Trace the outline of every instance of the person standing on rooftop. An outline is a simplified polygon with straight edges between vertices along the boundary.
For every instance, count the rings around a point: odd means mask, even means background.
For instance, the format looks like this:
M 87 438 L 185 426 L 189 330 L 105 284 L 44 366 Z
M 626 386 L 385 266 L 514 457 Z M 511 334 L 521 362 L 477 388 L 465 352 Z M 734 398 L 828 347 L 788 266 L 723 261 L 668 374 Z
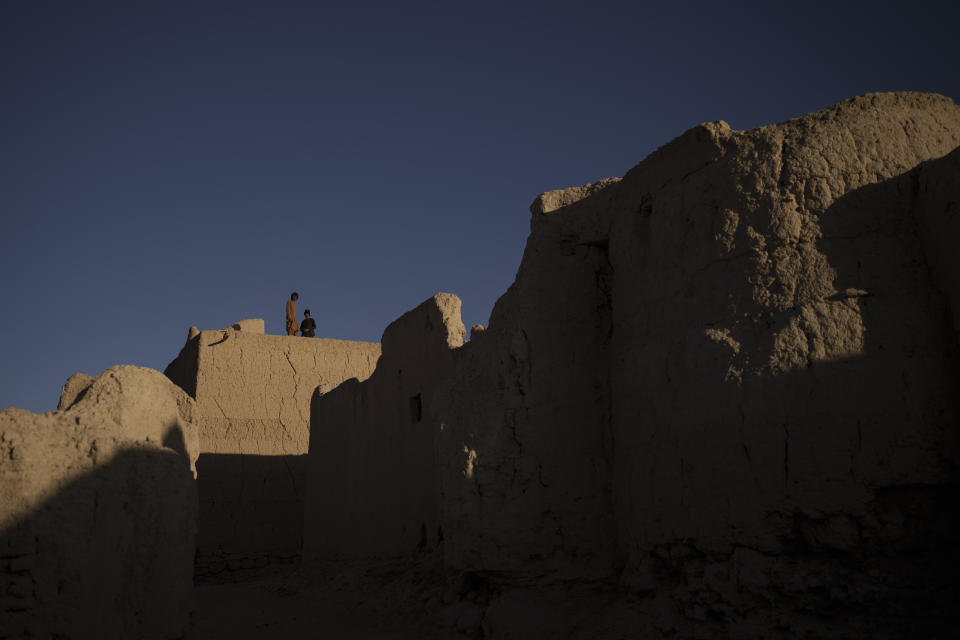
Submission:
M 304 319 L 300 326 L 301 337 L 315 337 L 316 324 L 315 320 L 311 317 L 311 313 L 309 309 L 304 310 Z
M 297 319 L 296 302 L 298 300 L 299 296 L 297 292 L 293 292 L 286 304 L 286 330 L 288 336 L 296 336 L 299 328 L 299 323 Z

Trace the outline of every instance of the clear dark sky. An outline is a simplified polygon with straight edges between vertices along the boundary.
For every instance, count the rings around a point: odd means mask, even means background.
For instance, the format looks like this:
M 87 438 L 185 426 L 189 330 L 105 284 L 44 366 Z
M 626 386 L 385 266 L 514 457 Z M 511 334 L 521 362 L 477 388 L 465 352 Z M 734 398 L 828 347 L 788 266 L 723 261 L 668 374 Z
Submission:
M 465 324 L 486 323 L 493 304 L 514 278 L 529 228 L 528 206 L 539 192 L 622 175 L 654 149 L 701 121 L 722 119 L 740 129 L 778 122 L 869 91 L 929 90 L 960 99 L 960 49 L 957 45 L 958 2 L 705 3 L 598 2 L 118 2 L 11 0 L 0 7 L 0 405 L 42 411 L 55 409 L 61 383 L 76 370 L 95 375 L 115 363 L 163 368 L 180 350 L 190 325 L 216 330 L 242 318 L 263 317 L 269 333 L 280 333 L 285 299 L 297 289 L 301 308 L 311 307 L 323 337 L 377 341 L 388 322 L 440 290 L 462 298 Z

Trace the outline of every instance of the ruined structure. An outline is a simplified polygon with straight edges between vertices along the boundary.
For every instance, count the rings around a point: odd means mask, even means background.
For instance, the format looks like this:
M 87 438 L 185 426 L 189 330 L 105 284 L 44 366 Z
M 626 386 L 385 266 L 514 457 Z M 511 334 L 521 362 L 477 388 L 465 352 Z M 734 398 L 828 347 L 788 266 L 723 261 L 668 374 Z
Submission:
M 439 415 L 445 551 L 448 566 L 522 579 L 537 575 L 609 576 L 623 591 L 619 600 L 658 634 L 754 637 L 817 635 L 856 637 L 936 634 L 949 627 L 960 529 L 957 520 L 960 407 L 957 334 L 958 266 L 956 251 L 960 107 L 940 96 L 904 93 L 863 96 L 786 123 L 740 132 L 719 121 L 696 127 L 657 151 L 617 181 L 542 195 L 532 206 L 532 230 L 516 281 L 497 303 L 488 329 L 462 348 Z M 528 596 L 492 596 L 485 605 L 485 630 L 506 636 L 525 606 L 566 629 L 605 614 L 542 600 L 532 605 Z
M 325 393 L 351 378 L 366 379 L 373 370 L 380 353 L 379 344 L 336 340 L 263 335 L 263 320 L 245 320 L 219 331 L 194 331 L 176 359 L 165 370 L 166 375 L 196 400 L 195 419 L 199 435 L 198 485 L 200 498 L 197 550 L 197 578 L 233 578 L 271 563 L 294 561 L 302 547 L 305 458 L 308 449 L 310 401 L 315 391 Z
M 325 394 L 318 388 L 313 398 L 305 522 L 304 556 L 312 559 L 341 556 L 390 555 L 435 547 L 440 538 L 436 436 L 440 423 L 432 407 L 435 392 L 447 379 L 454 366 L 454 349 L 463 344 L 465 330 L 460 318 L 460 299 L 441 292 L 387 326 L 382 339 L 382 355 L 372 376 L 364 382 L 352 380 Z
M 157 371 L 120 365 L 93 379 L 78 373 L 64 387 L 60 411 L 40 414 L 9 408 L 0 414 L 0 637 L 99 638 L 131 638 L 162 639 L 182 637 L 188 628 L 193 580 L 194 537 L 197 500 L 193 469 L 197 456 L 197 434 L 191 420 L 193 401 Z
M 570 628 L 661 634 L 769 636 L 805 633 L 853 636 L 939 633 L 948 622 L 960 528 L 955 510 L 960 450 L 960 363 L 957 340 L 960 264 L 956 255 L 960 108 L 944 97 L 918 94 L 880 94 L 861 97 L 783 124 L 738 133 L 721 122 L 700 125 L 658 150 L 622 178 L 543 194 L 532 205 L 531 235 L 515 282 L 497 303 L 488 328 L 441 358 L 386 365 L 387 335 L 381 381 L 344 388 L 314 401 L 315 437 L 329 443 L 310 465 L 323 480 L 311 486 L 309 507 L 333 524 L 315 526 L 307 538 L 326 551 L 382 553 L 410 548 L 395 513 L 382 506 L 392 492 L 389 450 L 413 439 L 402 408 L 410 392 L 398 374 L 430 379 L 446 566 L 486 580 L 458 620 L 470 618 L 492 636 L 548 637 Z M 551 581 L 569 588 L 592 581 L 614 591 L 585 605 L 546 587 Z M 424 334 L 405 316 L 407 343 L 444 342 Z M 405 477 L 428 477 L 429 460 L 421 455 Z M 391 444 L 376 454 L 378 436 Z
M 489 328 L 475 327 L 465 344 L 457 297 L 439 293 L 392 323 L 378 344 L 262 335 L 262 321 L 245 320 L 221 331 L 196 331 L 165 372 L 186 394 L 149 369 L 115 367 L 95 380 L 78 373 L 64 385 L 58 412 L 36 416 L 16 409 L 0 412 L 0 597 L 0 636 L 179 637 L 184 630 L 192 569 L 196 470 L 200 495 L 197 577 L 240 577 L 247 568 L 298 556 L 302 540 L 307 558 L 399 556 L 426 559 L 409 575 L 390 583 L 390 595 L 414 594 L 412 610 L 470 638 L 792 637 L 952 637 L 960 535 L 960 258 L 954 248 L 960 229 L 960 107 L 940 96 L 904 93 L 863 96 L 782 124 L 739 132 L 718 121 L 697 126 L 655 152 L 621 178 L 543 194 L 532 204 L 531 234 L 515 281 L 494 307 Z

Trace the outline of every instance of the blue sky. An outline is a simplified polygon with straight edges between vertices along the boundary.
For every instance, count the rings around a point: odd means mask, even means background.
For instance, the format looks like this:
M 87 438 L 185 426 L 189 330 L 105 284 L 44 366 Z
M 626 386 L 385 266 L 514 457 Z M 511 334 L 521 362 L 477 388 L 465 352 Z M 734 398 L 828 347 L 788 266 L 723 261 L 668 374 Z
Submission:
M 960 99 L 956 26 L 960 10 L 946 2 L 879 3 L 431 2 L 74 2 L 10 1 L 0 9 L 0 405 L 39 411 L 54 410 L 62 382 L 76 370 L 95 375 L 115 363 L 163 368 L 180 350 L 190 325 L 215 330 L 242 318 L 263 317 L 269 333 L 280 333 L 285 299 L 296 289 L 326 337 L 377 341 L 388 322 L 440 290 L 461 296 L 465 324 L 486 323 L 493 304 L 514 279 L 529 228 L 528 206 L 539 192 L 622 175 L 651 151 L 699 122 L 722 119 L 741 129 L 782 121 L 865 92 L 896 90 L 932 91 Z

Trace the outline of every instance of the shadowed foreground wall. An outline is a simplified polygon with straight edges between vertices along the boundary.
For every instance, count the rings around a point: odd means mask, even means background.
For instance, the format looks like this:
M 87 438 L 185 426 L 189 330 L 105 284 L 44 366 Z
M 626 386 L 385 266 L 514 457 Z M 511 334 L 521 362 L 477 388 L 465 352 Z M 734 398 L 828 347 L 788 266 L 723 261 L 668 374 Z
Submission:
M 918 197 L 913 208 L 918 220 L 919 233 L 924 249 L 924 257 L 932 275 L 934 284 L 948 299 L 955 329 L 960 337 L 960 253 L 957 249 L 960 241 L 960 148 L 944 157 L 927 163 L 919 169 Z
M 779 125 L 734 132 L 723 122 L 700 125 L 661 148 L 620 179 L 543 195 L 533 204 L 530 238 L 515 282 L 495 306 L 489 329 L 463 347 L 439 407 L 442 511 L 446 561 L 451 567 L 520 578 L 552 572 L 614 578 L 651 634 L 714 637 L 909 637 L 929 637 L 952 628 L 959 535 L 957 518 L 960 405 L 957 338 L 948 310 L 958 308 L 956 259 L 957 147 L 960 142 L 960 108 L 941 95 L 870 94 Z M 485 604 L 484 628 L 496 637 L 514 637 L 527 611 L 567 630 L 582 622 L 578 608 L 507 592 Z
M 196 458 L 196 432 L 189 419 L 193 402 L 160 373 L 152 370 L 125 366 L 110 369 L 94 380 L 84 376 L 87 383 L 79 400 L 74 389 L 65 388 L 61 411 L 39 414 L 8 408 L 0 416 L 0 638 L 129 638 L 164 639 L 182 638 L 187 629 L 192 600 L 194 542 L 197 506 L 196 485 L 191 469 Z
M 440 293 L 392 322 L 383 333 L 382 344 L 383 353 L 373 374 L 365 382 L 349 381 L 324 395 L 318 390 L 313 399 L 305 517 L 304 552 L 305 558 L 400 554 L 437 545 L 439 535 L 438 486 L 436 443 L 439 424 L 431 405 L 436 388 L 451 374 L 456 348 L 462 345 L 465 333 L 460 317 L 461 302 L 455 295 Z
M 366 379 L 373 370 L 380 353 L 380 344 L 326 339 L 263 335 L 262 322 L 244 321 L 222 331 L 203 331 L 191 338 L 164 373 L 196 399 L 195 420 L 199 434 L 201 452 L 197 464 L 200 501 L 197 560 L 197 578 L 235 578 L 270 563 L 294 561 L 302 548 L 305 457 L 308 449 L 310 400 L 315 390 L 323 394 L 350 378 Z

